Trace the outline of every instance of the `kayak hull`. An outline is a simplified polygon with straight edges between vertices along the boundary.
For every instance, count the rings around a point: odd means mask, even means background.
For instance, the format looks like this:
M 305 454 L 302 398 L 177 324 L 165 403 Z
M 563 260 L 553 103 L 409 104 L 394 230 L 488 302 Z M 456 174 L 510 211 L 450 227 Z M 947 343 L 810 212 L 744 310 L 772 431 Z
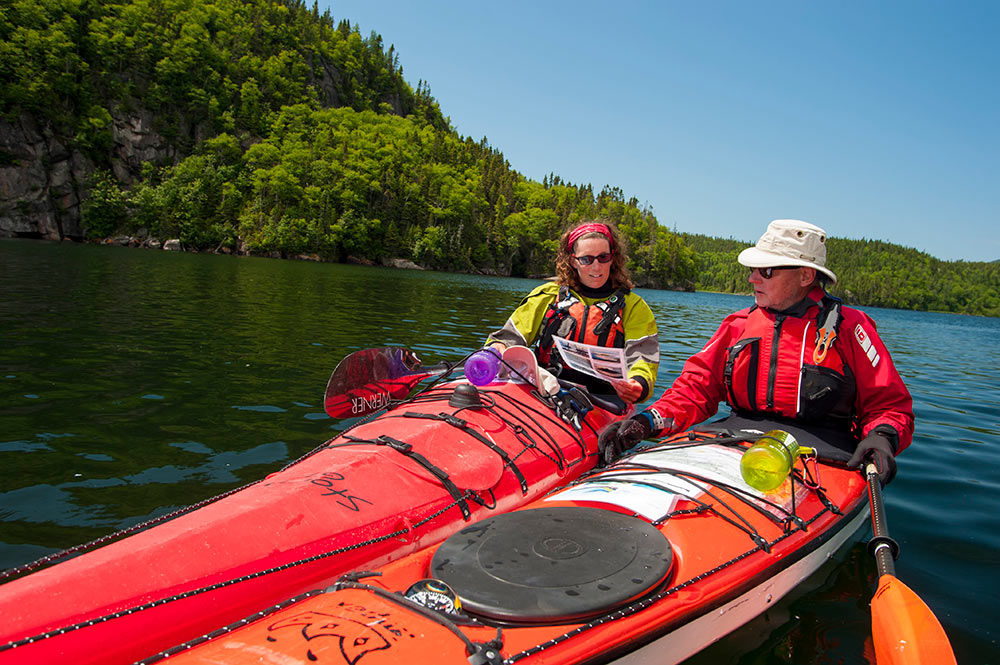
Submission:
M 381 568 L 379 577 L 343 581 L 319 593 L 258 616 L 246 625 L 230 626 L 211 639 L 183 646 L 169 661 L 181 663 L 236 663 L 249 662 L 382 664 L 399 663 L 466 663 L 474 650 L 499 654 L 494 663 L 600 663 L 618 659 L 631 664 L 680 662 L 765 611 L 854 539 L 867 516 L 867 494 L 863 478 L 837 463 L 818 463 L 804 478 L 820 481 L 821 489 L 791 479 L 774 493 L 762 494 L 750 489 L 739 479 L 738 464 L 743 448 L 731 440 L 685 436 L 651 447 L 510 514 L 491 517 L 466 528 L 445 541 Z M 594 509 L 654 527 L 669 545 L 669 573 L 628 599 L 601 607 L 600 594 L 622 584 L 615 574 L 638 550 L 624 528 L 609 527 L 602 543 L 586 533 Z M 451 586 L 466 611 L 458 616 L 426 611 L 399 597 L 423 577 Z M 482 565 L 491 579 L 510 579 L 510 591 L 469 587 L 462 575 L 452 574 L 454 543 L 474 549 L 468 565 Z M 520 518 L 543 525 L 529 545 L 513 544 L 508 559 L 496 555 L 501 523 Z M 578 511 L 581 520 L 563 530 L 552 526 L 555 509 Z M 562 607 L 564 594 L 581 598 L 570 606 L 587 616 L 567 616 Z M 479 608 L 505 605 L 510 612 L 498 618 Z M 608 566 L 607 576 L 579 572 L 592 566 Z M 524 587 L 532 589 L 537 601 L 524 603 Z M 527 572 L 525 557 L 538 564 Z M 642 576 L 629 574 L 638 585 Z
M 658 637 L 648 644 L 621 657 L 615 661 L 624 665 L 660 665 L 664 663 L 663 654 L 669 652 L 671 661 L 683 661 L 754 619 L 796 588 L 856 537 L 858 532 L 870 517 L 860 509 L 847 525 L 819 547 L 783 570 L 768 578 L 720 606 Z
M 356 424 L 311 454 L 264 479 L 151 528 L 0 586 L 0 616 L 4 616 L 0 662 L 131 663 L 172 645 L 241 618 L 264 606 L 326 583 L 349 571 L 383 565 L 445 538 L 472 521 L 521 506 L 595 466 L 597 432 L 617 417 L 599 409 L 589 412 L 579 433 L 536 397 L 527 385 L 502 382 L 479 389 L 485 407 L 450 406 L 453 384 L 437 388 L 374 419 Z

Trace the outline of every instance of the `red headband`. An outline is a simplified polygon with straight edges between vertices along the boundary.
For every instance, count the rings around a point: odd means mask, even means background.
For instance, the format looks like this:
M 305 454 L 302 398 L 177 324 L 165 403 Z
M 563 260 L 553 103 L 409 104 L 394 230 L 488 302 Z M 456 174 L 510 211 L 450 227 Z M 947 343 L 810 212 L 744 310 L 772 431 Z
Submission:
M 598 233 L 606 237 L 609 243 L 609 248 L 614 250 L 614 242 L 610 230 L 607 225 L 599 223 L 587 223 L 574 228 L 569 234 L 567 241 L 567 250 L 572 253 L 575 242 L 583 236 L 589 233 Z

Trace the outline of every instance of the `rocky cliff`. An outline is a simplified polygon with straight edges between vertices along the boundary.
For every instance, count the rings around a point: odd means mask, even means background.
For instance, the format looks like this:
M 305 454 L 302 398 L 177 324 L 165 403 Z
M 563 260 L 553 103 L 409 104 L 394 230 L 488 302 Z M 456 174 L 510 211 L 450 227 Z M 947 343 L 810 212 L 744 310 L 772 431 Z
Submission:
M 89 160 L 79 153 L 68 148 L 67 143 L 46 127 L 39 127 L 29 115 L 23 115 L 12 123 L 0 118 L 0 237 L 27 237 L 57 240 L 64 238 L 82 238 L 80 219 L 81 189 L 93 167 Z
M 0 237 L 16 237 L 83 240 L 85 233 L 81 223 L 81 203 L 86 195 L 89 178 L 96 166 L 82 151 L 76 149 L 50 125 L 40 125 L 31 115 L 23 114 L 14 122 L 0 118 Z M 178 158 L 177 150 L 153 129 L 153 115 L 147 111 L 129 115 L 112 113 L 112 144 L 110 161 L 114 174 L 120 183 L 128 187 L 140 175 L 143 162 L 169 163 Z

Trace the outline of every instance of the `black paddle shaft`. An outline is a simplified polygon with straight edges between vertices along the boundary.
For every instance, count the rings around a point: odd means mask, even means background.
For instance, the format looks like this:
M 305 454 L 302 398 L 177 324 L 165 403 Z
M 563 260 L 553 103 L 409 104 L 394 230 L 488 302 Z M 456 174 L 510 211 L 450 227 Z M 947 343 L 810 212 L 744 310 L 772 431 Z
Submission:
M 873 464 L 868 464 L 866 471 L 872 517 L 873 537 L 869 542 L 868 547 L 869 551 L 875 559 L 879 575 L 895 575 L 894 560 L 898 556 L 899 546 L 889 535 L 886 520 L 884 504 L 877 470 Z

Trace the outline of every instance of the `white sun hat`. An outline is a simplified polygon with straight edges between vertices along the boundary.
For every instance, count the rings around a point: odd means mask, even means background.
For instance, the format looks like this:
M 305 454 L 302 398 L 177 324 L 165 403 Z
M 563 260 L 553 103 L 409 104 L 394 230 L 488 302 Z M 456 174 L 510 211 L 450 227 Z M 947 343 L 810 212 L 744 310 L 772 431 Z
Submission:
M 756 268 L 787 266 L 800 266 L 813 268 L 829 277 L 832 284 L 837 282 L 836 276 L 826 265 L 826 233 L 822 228 L 800 220 L 783 219 L 772 221 L 755 246 L 744 249 L 738 256 L 739 263 L 747 267 Z

